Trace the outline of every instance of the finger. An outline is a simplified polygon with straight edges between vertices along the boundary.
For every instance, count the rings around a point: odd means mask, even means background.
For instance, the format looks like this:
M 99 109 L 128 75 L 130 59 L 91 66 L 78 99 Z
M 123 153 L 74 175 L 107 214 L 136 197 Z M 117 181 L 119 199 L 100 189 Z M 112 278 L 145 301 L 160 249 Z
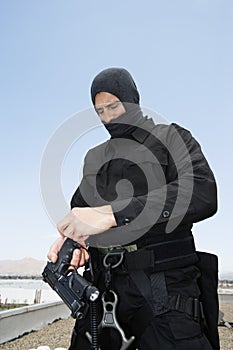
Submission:
M 62 220 L 57 223 L 57 228 L 60 233 L 63 234 L 64 230 L 70 225 L 72 220 L 71 221 L 71 216 L 70 214 L 72 213 L 70 213 L 66 215 Z M 72 214 L 73 216 L 73 213 Z
M 85 265 L 87 261 L 85 253 L 85 250 L 83 249 L 81 249 L 81 257 L 80 261 L 79 266 L 84 266 Z
M 78 268 L 80 263 L 81 257 L 81 249 L 75 249 L 73 253 L 73 254 L 70 264 L 76 267 L 77 268 Z
M 82 250 L 81 248 L 83 255 L 84 253 L 84 257 L 86 261 L 89 259 L 89 253 L 87 249 L 87 246 L 84 240 L 79 240 L 78 242 L 83 248 Z M 87 237 L 89 237 L 88 235 Z
M 47 256 L 49 260 L 53 263 L 55 263 L 57 260 L 58 259 L 58 255 L 55 253 L 52 252 L 47 255 Z
M 84 250 L 84 254 L 86 262 L 89 260 L 89 254 L 87 250 Z
M 85 263 L 84 255 L 82 249 L 79 251 L 81 251 L 80 258 L 79 267 L 83 266 Z
M 83 242 L 84 241 L 89 238 L 89 235 L 83 235 L 82 238 Z
M 55 240 L 55 241 L 51 246 L 49 251 L 47 255 L 48 259 L 52 261 L 51 262 L 55 263 L 57 261 L 58 255 L 59 252 L 66 238 L 62 237 L 60 237 Z
M 63 235 L 70 238 L 74 239 L 74 229 L 72 224 L 70 224 L 65 228 L 63 230 Z
M 57 223 L 57 228 L 61 235 L 62 234 L 63 236 L 63 232 L 65 228 L 66 228 L 68 223 L 64 224 L 64 220 L 61 221 Z

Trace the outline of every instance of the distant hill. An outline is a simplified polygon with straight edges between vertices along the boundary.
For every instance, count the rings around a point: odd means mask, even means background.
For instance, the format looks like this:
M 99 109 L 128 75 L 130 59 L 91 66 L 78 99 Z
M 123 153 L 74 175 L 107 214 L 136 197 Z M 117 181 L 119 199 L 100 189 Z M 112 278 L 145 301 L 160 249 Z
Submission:
M 226 280 L 224 279 L 229 280 L 233 280 L 233 272 L 223 272 L 221 273 L 220 274 L 220 279 L 222 280 Z
M 0 260 L 0 275 L 24 275 L 22 276 L 31 275 L 40 275 L 44 268 L 46 264 L 46 261 L 41 260 L 37 260 L 33 258 L 29 257 L 25 257 L 25 258 L 18 260 Z
M 0 260 L 0 276 L 3 275 L 15 275 L 24 276 L 37 275 L 41 275 L 42 272 L 46 264 L 46 261 L 40 260 L 35 259 L 30 257 L 25 257 L 25 258 L 18 260 Z M 219 278 L 221 280 L 227 279 L 228 280 L 233 280 L 233 271 L 231 272 L 221 272 Z

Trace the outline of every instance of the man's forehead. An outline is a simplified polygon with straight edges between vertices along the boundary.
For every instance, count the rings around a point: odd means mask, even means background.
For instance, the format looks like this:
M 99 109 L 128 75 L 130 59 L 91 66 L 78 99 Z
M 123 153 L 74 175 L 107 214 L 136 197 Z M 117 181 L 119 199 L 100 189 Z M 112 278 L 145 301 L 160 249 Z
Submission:
M 112 94 L 104 92 L 99 92 L 95 97 L 95 106 L 107 106 L 107 105 L 115 102 L 119 102 L 119 98 L 116 96 Z

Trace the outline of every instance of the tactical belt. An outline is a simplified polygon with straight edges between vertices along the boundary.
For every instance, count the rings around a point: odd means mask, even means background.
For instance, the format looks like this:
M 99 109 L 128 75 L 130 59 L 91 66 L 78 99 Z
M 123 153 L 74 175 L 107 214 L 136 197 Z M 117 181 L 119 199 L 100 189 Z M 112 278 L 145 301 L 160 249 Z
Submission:
M 144 248 L 138 249 L 136 245 L 131 245 L 122 247 L 118 247 L 125 250 L 125 253 L 123 263 L 123 267 L 128 270 L 147 269 L 151 268 L 157 271 L 161 271 L 171 267 L 176 268 L 180 266 L 184 266 L 191 263 L 195 263 L 197 259 L 195 252 L 195 246 L 194 241 L 192 236 L 190 237 L 167 241 L 146 246 Z M 113 251 L 118 248 L 101 248 L 97 250 L 101 256 Z
M 134 329 L 134 333 L 140 336 L 148 325 L 152 318 L 170 311 L 179 311 L 187 314 L 196 321 L 201 322 L 203 315 L 202 305 L 198 299 L 181 295 L 169 295 L 166 286 L 165 276 L 163 271 L 196 263 L 197 259 L 193 237 L 189 237 L 167 241 L 149 245 L 139 249 L 136 245 L 121 247 L 115 247 L 111 249 L 93 249 L 97 255 L 95 261 L 97 269 L 106 271 L 106 266 L 110 265 L 115 267 L 113 271 L 121 270 L 128 271 L 137 288 L 145 299 L 145 305 L 139 309 L 130 321 Z M 149 276 L 144 271 L 148 269 L 152 270 Z

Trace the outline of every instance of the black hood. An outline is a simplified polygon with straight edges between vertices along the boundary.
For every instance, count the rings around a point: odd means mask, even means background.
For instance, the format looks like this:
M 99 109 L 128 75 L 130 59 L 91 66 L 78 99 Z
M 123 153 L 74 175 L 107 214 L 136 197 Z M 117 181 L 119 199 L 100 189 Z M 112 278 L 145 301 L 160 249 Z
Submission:
M 95 96 L 100 92 L 107 92 L 112 94 L 118 97 L 121 102 L 139 104 L 140 100 L 140 96 L 135 83 L 132 77 L 128 71 L 122 68 L 109 68 L 100 72 L 94 79 L 91 86 L 91 96 L 93 104 L 95 103 Z
M 140 97 L 136 85 L 132 77 L 128 71 L 122 68 L 110 68 L 104 70 L 97 75 L 94 79 L 91 86 L 91 96 L 93 104 L 95 103 L 95 96 L 100 92 L 107 92 L 112 94 L 118 97 L 123 104 L 125 108 L 126 112 L 122 115 L 108 123 L 104 123 L 104 125 L 110 134 L 112 138 L 117 137 L 130 137 L 131 133 L 139 126 L 144 119 L 142 113 L 140 106 L 139 107 Z

